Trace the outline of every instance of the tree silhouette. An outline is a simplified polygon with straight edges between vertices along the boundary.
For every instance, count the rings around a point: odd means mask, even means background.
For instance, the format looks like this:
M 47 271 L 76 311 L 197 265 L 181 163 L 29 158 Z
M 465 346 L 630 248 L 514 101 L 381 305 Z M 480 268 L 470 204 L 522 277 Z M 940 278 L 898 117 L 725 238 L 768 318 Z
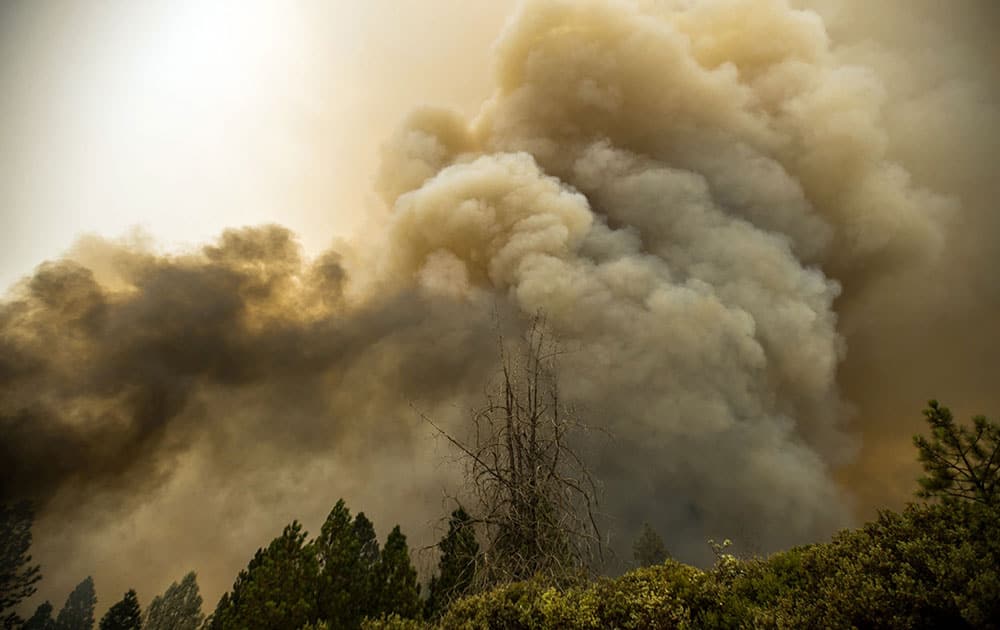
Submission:
M 381 559 L 376 572 L 376 583 L 374 595 L 378 602 L 378 613 L 385 615 L 396 614 L 404 618 L 417 618 L 422 611 L 416 572 L 411 562 L 405 536 L 397 525 L 388 536 L 381 554 Z
M 542 576 L 558 579 L 588 568 L 603 552 L 596 517 L 596 484 L 570 440 L 573 431 L 586 428 L 559 396 L 557 360 L 561 353 L 557 343 L 547 334 L 544 316 L 538 315 L 531 320 L 526 333 L 511 352 L 502 335 L 497 334 L 500 365 L 498 380 L 484 407 L 473 412 L 472 438 L 464 441 L 442 429 L 425 415 L 424 419 L 458 449 L 466 465 L 466 489 L 475 502 L 471 516 L 481 531 L 483 546 L 476 582 L 478 587 Z
M 196 630 L 201 624 L 204 618 L 201 610 L 202 602 L 195 572 L 191 572 L 184 576 L 180 583 L 173 582 L 162 595 L 154 598 L 147 609 L 145 624 L 146 630 Z
M 479 545 L 476 539 L 473 520 L 463 508 L 459 507 L 451 513 L 448 526 L 448 531 L 437 546 L 441 554 L 438 565 L 438 574 L 431 579 L 427 604 L 428 617 L 435 618 L 443 613 L 451 601 L 469 591 L 475 576 L 479 553 Z
M 638 567 L 644 567 L 656 565 L 663 563 L 670 556 L 661 537 L 648 523 L 644 523 L 643 529 L 640 535 L 633 544 L 633 557 Z
M 33 615 L 22 625 L 22 630 L 55 630 L 56 626 L 55 621 L 52 616 L 53 610 L 53 606 L 48 600 L 37 607 Z
M 33 595 L 37 591 L 35 584 L 41 580 L 40 566 L 31 564 L 32 557 L 28 552 L 32 542 L 31 530 L 34 514 L 29 502 L 20 502 L 13 505 L 0 505 L 0 619 L 7 628 L 21 623 L 20 618 L 12 611 L 19 603 Z
M 370 592 L 374 567 L 378 553 L 377 541 L 370 521 L 361 513 L 354 520 L 342 498 L 336 504 L 328 516 L 315 543 L 316 552 L 319 565 L 318 594 L 318 618 L 328 622 L 332 628 L 358 628 L 364 617 L 374 609 L 375 604 Z
M 93 580 L 89 575 L 70 593 L 56 620 L 56 629 L 61 630 L 91 630 L 94 625 L 94 610 L 97 600 Z
M 285 527 L 282 535 L 272 541 L 267 548 L 258 550 L 246 569 L 240 572 L 231 592 L 224 595 L 211 619 L 209 628 L 225 630 L 298 630 L 305 624 L 316 620 L 316 585 L 318 572 L 313 544 L 306 541 L 307 534 L 297 521 Z
M 974 416 L 972 429 L 956 423 L 949 409 L 941 405 L 935 400 L 930 400 L 923 414 L 931 429 L 930 439 L 920 435 L 914 436 L 914 443 L 918 450 L 918 457 L 926 474 L 918 480 L 920 486 L 917 495 L 926 498 L 938 498 L 944 501 L 967 500 L 990 506 L 998 504 L 998 481 L 1000 477 L 1000 426 L 987 420 L 984 416 Z
M 101 619 L 99 625 L 99 630 L 142 630 L 142 614 L 136 592 L 130 589 L 124 596 L 122 600 L 112 606 Z

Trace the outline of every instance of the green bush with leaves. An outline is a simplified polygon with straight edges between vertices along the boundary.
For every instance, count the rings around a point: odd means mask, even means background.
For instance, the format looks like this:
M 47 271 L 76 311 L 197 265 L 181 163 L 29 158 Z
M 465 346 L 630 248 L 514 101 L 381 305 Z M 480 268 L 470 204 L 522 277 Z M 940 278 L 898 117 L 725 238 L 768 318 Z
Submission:
M 377 618 L 368 618 L 363 621 L 361 625 L 361 630 L 421 630 L 429 627 L 426 622 L 419 620 L 402 617 L 398 614 L 394 613 L 390 615 L 384 615 Z
M 1000 511 L 975 502 L 911 505 L 899 513 L 886 511 L 860 529 L 843 531 L 830 542 L 791 549 L 764 559 L 741 560 L 726 552 L 725 545 L 714 545 L 718 559 L 713 569 L 705 571 L 673 561 L 629 572 L 621 577 L 560 588 L 537 580 L 511 584 L 455 602 L 441 619 L 439 628 L 512 628 L 516 629 L 667 628 L 687 629 L 758 628 L 1000 628 Z
M 447 630 L 465 628 L 505 628 L 529 630 L 549 628 L 596 629 L 606 628 L 665 629 L 688 627 L 689 613 L 683 597 L 704 579 L 704 573 L 694 568 L 669 560 L 664 564 L 635 570 L 617 579 L 601 578 L 589 583 L 561 588 L 538 579 L 514 583 L 455 602 L 441 621 L 439 627 Z

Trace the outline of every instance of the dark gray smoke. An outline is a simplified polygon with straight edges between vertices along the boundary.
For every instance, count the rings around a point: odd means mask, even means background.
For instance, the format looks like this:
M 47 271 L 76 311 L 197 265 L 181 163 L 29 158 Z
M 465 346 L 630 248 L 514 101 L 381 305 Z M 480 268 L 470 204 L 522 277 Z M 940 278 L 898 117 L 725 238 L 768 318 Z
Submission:
M 303 259 L 291 234 L 277 227 L 232 231 L 198 253 L 168 257 L 108 242 L 88 241 L 70 258 L 41 266 L 0 306 L 0 454 L 11 472 L 2 481 L 3 498 L 30 496 L 46 506 L 38 540 L 55 540 L 71 523 L 75 533 L 44 548 L 46 558 L 69 558 L 72 569 L 108 561 L 135 586 L 198 567 L 213 598 L 256 547 L 290 518 L 318 519 L 340 495 L 384 527 L 400 522 L 424 542 L 459 479 L 446 451 L 412 407 L 460 431 L 496 365 L 494 312 L 515 329 L 523 317 L 542 310 L 565 348 L 560 390 L 588 421 L 613 437 L 586 445 L 589 461 L 605 485 L 604 505 L 616 544 L 626 546 L 644 520 L 655 524 L 681 559 L 704 560 L 709 537 L 730 537 L 759 552 L 822 538 L 868 508 L 909 496 L 913 457 L 909 444 L 924 399 L 934 395 L 988 412 L 998 401 L 990 367 L 1000 347 L 995 327 L 1000 287 L 986 272 L 997 261 L 994 159 L 997 130 L 996 70 L 984 67 L 991 32 L 975 18 L 996 15 L 971 4 L 942 24 L 933 3 L 885 3 L 752 1 L 658 2 L 538 0 L 524 3 L 496 46 L 496 91 L 473 120 L 433 108 L 415 111 L 386 145 L 376 185 L 389 211 L 375 231 L 315 260 Z M 153 557 L 140 566 L 122 550 Z

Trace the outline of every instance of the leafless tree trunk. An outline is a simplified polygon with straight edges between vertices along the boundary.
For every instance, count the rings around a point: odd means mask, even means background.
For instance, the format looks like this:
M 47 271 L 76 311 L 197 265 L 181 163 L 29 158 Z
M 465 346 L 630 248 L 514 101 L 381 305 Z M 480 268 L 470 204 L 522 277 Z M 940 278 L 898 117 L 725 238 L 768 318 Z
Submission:
M 486 406 L 474 411 L 470 436 L 463 440 L 443 430 L 429 418 L 424 418 L 457 448 L 466 466 L 466 492 L 476 504 L 472 515 L 482 538 L 482 554 L 477 582 L 480 587 L 538 576 L 559 580 L 591 567 L 604 554 L 595 515 L 597 486 L 577 452 L 571 447 L 569 439 L 575 430 L 586 428 L 560 398 L 557 377 L 558 344 L 546 331 L 545 318 L 539 314 L 532 319 L 524 338 L 511 345 L 497 329 L 500 366 L 497 380 L 487 396 Z

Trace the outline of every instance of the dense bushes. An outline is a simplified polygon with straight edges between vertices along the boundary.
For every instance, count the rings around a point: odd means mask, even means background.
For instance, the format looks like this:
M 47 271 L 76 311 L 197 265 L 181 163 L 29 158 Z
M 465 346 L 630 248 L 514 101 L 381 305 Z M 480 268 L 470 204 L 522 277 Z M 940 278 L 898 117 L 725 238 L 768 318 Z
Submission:
M 764 559 L 740 560 L 718 549 L 718 562 L 706 572 L 672 561 L 634 571 L 620 577 L 560 588 L 533 581 L 515 583 L 455 602 L 440 622 L 440 629 L 477 628 L 702 628 L 997 628 L 1000 614 L 1000 516 L 995 509 L 972 504 L 910 505 L 902 513 L 886 512 L 860 529 L 841 532 L 831 542 L 792 549 Z

